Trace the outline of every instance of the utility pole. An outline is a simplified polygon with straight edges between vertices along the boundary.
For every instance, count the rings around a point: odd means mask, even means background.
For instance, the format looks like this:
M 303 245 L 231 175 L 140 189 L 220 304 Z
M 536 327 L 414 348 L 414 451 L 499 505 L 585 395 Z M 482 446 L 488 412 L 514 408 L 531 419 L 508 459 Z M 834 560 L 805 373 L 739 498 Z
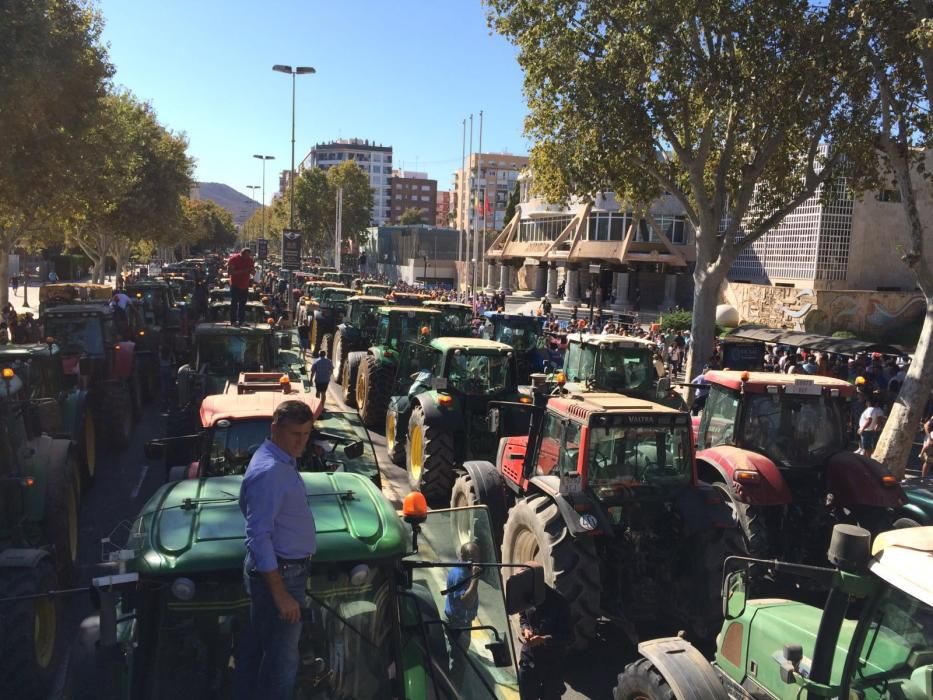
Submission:
M 482 151 L 483 113 L 483 109 L 479 111 L 479 134 L 478 151 L 476 155 L 476 170 L 475 185 L 478 193 L 480 187 L 479 180 L 481 173 Z M 479 214 L 474 211 L 474 245 L 473 258 L 476 265 L 481 265 L 479 230 Z M 479 270 L 479 283 L 484 286 L 485 270 Z M 475 287 L 476 281 L 474 278 L 474 285 Z M 477 274 L 473 273 L 475 278 Z
M 341 258 L 342 236 L 342 217 L 343 195 L 343 187 L 338 187 L 336 197 L 336 216 L 335 229 L 336 233 L 335 250 L 335 267 L 337 272 L 341 272 Z
M 274 159 L 274 156 L 268 155 L 263 155 L 255 154 L 253 157 L 262 161 L 262 200 L 261 204 L 262 214 L 261 235 L 264 239 L 266 237 L 265 230 L 265 203 L 266 199 L 265 194 L 265 184 L 266 180 L 265 175 L 265 171 L 266 161 Z
M 463 185 L 464 195 L 462 205 L 464 209 L 464 226 L 467 232 L 465 240 L 466 244 L 466 257 L 469 261 L 468 270 L 468 284 L 475 297 L 475 287 L 476 275 L 475 270 L 476 260 L 473 251 L 473 240 L 472 236 L 473 222 L 470 217 L 470 212 L 473 205 L 473 191 L 474 185 L 472 165 L 473 157 L 473 115 L 471 112 L 470 119 L 469 171 L 465 168 L 463 173 L 464 181 Z
M 459 292 L 463 282 L 462 271 L 465 265 L 464 261 L 465 259 L 463 248 L 464 240 L 464 230 L 461 226 L 458 232 L 458 254 L 457 259 L 459 263 L 457 273 L 457 287 Z M 465 117 L 462 121 L 463 134 L 462 139 L 462 149 L 460 179 L 461 181 L 465 175 L 466 171 L 466 166 L 465 162 L 466 156 L 466 120 Z M 458 191 L 460 186 L 462 182 L 458 182 Z

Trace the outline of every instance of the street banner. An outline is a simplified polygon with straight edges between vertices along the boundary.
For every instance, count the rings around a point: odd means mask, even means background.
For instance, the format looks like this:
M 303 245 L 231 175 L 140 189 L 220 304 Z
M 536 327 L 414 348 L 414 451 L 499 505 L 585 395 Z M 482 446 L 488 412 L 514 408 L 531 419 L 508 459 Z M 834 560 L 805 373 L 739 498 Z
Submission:
M 258 260 L 263 261 L 267 260 L 268 254 L 268 239 L 262 238 L 256 239 L 257 249 L 257 256 Z
M 282 242 L 282 268 L 290 270 L 301 270 L 301 261 L 302 235 L 300 231 L 283 229 Z

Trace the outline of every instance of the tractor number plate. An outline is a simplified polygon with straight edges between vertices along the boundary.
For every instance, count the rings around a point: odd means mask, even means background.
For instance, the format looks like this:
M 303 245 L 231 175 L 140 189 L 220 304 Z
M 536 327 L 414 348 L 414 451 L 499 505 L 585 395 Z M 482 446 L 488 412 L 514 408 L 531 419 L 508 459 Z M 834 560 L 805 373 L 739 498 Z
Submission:
M 819 395 L 823 392 L 821 386 L 811 381 L 804 381 L 798 380 L 793 384 L 788 384 L 785 389 L 785 394 L 802 395 Z

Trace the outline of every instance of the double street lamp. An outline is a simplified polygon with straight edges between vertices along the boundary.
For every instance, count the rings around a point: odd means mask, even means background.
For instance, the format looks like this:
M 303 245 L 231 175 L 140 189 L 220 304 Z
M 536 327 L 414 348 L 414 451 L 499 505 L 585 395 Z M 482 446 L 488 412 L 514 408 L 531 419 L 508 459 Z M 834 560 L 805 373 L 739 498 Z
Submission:
M 262 212 L 261 237 L 265 238 L 265 181 L 266 183 L 265 174 L 265 169 L 266 161 L 274 159 L 275 156 L 254 154 L 253 157 L 262 161 L 262 200 L 261 204 Z
M 295 83 L 297 75 L 310 74 L 317 73 L 313 67 L 305 66 L 296 66 L 293 70 L 292 66 L 280 64 L 277 64 L 273 66 L 273 71 L 284 73 L 292 76 L 292 110 L 291 167 L 289 175 L 289 188 L 290 210 L 289 228 L 294 230 L 294 213 L 295 209 L 294 196 L 295 161 Z

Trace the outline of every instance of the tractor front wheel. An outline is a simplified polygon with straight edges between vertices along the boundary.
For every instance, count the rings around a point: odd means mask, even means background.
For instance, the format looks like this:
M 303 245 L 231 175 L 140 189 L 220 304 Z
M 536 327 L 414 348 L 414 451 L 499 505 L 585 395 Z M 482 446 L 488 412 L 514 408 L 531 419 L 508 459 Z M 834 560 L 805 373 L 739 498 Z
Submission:
M 453 484 L 450 501 L 450 508 L 458 508 L 482 505 L 486 506 L 493 540 L 497 546 L 501 546 L 504 526 L 508 511 L 508 499 L 502 475 L 498 471 L 495 466 L 488 462 L 475 461 L 465 463 L 464 467 L 470 466 L 470 470 L 460 474 Z
M 412 486 L 420 490 L 431 508 L 444 508 L 449 504 L 453 485 L 456 475 L 454 468 L 456 461 L 452 434 L 442 426 L 435 426 L 427 423 L 423 408 L 419 405 L 415 405 L 412 410 L 408 428 L 408 448 L 407 469 Z
M 658 670 L 649 660 L 642 658 L 628 665 L 623 674 L 619 674 L 617 687 L 613 689 L 613 700 L 674 700 L 675 696 L 671 687 Z
M 598 557 L 592 540 L 572 537 L 557 504 L 547 496 L 535 494 L 518 500 L 510 511 L 504 528 L 501 561 L 505 563 L 521 563 L 534 560 L 542 564 L 546 583 L 557 591 L 568 604 L 573 625 L 571 645 L 574 650 L 583 650 L 595 639 L 597 619 L 600 613 L 601 588 Z
M 334 367 L 334 379 L 338 384 L 342 384 L 343 374 L 343 368 L 347 358 L 347 352 L 344 346 L 343 339 L 343 333 L 338 329 L 333 338 L 333 353 L 331 357 Z
M 734 521 L 741 531 L 748 556 L 756 558 L 771 558 L 767 528 L 763 512 L 759 508 L 739 501 L 730 487 L 722 482 L 716 482 L 712 484 L 713 488 L 719 491 L 725 503 L 729 506 Z
M 404 435 L 400 435 L 398 431 L 400 416 L 396 408 L 390 406 L 386 414 L 385 433 L 388 455 L 393 464 L 404 469 L 406 465 L 406 447 Z
M 363 358 L 358 373 L 356 388 L 356 400 L 361 419 L 366 427 L 371 429 L 382 424 L 389 405 L 388 385 L 389 381 L 388 371 L 373 355 L 367 354 Z
M 352 408 L 357 408 L 356 389 L 359 367 L 366 354 L 365 352 L 354 352 L 349 354 L 343 366 L 341 381 L 344 402 Z

